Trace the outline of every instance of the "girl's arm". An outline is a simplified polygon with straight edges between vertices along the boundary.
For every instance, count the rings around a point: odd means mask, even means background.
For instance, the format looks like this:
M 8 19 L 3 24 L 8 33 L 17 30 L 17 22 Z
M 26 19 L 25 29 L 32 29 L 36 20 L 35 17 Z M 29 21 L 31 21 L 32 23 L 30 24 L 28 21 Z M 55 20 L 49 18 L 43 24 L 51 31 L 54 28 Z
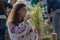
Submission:
M 12 24 L 7 24 L 8 31 L 11 31 L 9 32 L 15 34 L 15 28 L 16 26 Z

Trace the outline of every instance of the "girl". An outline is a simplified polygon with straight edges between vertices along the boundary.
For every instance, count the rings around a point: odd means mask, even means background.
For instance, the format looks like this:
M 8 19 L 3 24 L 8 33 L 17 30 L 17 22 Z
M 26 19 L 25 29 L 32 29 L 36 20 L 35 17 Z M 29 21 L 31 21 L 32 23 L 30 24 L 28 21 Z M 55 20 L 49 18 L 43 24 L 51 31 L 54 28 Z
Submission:
M 19 3 L 15 4 L 15 6 L 13 6 L 12 10 L 8 17 L 7 22 L 6 26 L 7 25 L 9 35 L 11 40 L 35 40 L 35 36 L 33 31 L 31 27 L 27 22 L 27 19 L 30 17 L 26 17 L 26 11 L 27 13 L 26 9 L 26 5 L 22 3 Z

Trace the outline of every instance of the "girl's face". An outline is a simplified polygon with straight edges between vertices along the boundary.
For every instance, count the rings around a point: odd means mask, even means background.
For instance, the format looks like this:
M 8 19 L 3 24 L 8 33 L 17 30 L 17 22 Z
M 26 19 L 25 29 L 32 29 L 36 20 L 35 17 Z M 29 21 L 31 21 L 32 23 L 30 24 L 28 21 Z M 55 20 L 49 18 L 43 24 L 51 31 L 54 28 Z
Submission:
M 26 11 L 27 13 L 26 7 L 22 7 L 18 12 L 21 18 L 22 16 L 24 18 L 26 15 Z

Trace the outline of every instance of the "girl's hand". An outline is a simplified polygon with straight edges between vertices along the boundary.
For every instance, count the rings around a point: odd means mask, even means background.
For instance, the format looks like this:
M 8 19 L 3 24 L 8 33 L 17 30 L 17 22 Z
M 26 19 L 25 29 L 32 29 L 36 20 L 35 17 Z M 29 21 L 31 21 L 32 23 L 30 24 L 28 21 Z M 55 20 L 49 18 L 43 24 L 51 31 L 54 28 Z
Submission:
M 26 16 L 25 16 L 24 20 L 25 22 L 31 18 L 31 17 L 32 16 L 28 15 Z

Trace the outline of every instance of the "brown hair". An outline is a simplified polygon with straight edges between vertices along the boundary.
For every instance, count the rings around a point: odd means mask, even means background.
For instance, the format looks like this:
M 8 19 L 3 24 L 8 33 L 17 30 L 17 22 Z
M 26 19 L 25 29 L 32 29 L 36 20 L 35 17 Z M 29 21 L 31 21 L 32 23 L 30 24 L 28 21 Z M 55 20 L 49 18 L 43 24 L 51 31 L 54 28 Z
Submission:
M 23 17 L 20 21 L 19 18 L 19 13 L 18 12 L 21 8 L 27 6 L 25 4 L 21 3 L 16 3 L 18 4 L 14 5 L 9 15 L 7 20 L 7 24 L 11 23 L 15 25 L 17 25 L 24 20 Z

